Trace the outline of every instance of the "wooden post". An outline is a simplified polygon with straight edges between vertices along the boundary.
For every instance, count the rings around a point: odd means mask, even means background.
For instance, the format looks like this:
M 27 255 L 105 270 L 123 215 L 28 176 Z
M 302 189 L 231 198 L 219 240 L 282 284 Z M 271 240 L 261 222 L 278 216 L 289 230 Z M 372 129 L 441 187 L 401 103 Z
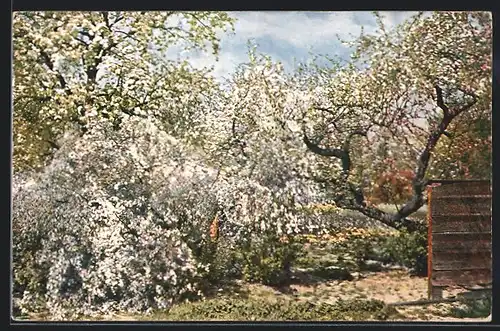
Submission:
M 427 209 L 428 232 L 428 270 L 427 274 L 428 280 L 428 298 L 431 299 L 433 298 L 432 283 L 432 209 L 431 202 L 432 190 L 432 186 L 427 188 L 428 210 Z

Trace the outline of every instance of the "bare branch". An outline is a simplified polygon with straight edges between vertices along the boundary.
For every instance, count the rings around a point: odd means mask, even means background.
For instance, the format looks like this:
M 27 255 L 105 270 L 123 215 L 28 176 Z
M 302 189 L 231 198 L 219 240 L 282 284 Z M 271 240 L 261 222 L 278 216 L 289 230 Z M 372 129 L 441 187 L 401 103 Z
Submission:
M 435 87 L 437 98 L 437 103 L 438 107 L 442 109 L 444 113 L 444 114 L 446 117 L 449 113 L 449 108 L 445 105 L 443 97 L 442 89 L 437 85 L 435 85 Z
M 350 144 L 353 137 L 357 135 L 364 137 L 367 137 L 367 134 L 368 130 L 358 129 L 355 130 L 349 134 L 345 141 L 343 145 L 343 148 L 344 152 L 349 153 L 350 148 Z
M 314 109 L 329 113 L 329 114 L 333 115 L 337 115 L 336 114 L 332 109 L 323 107 L 313 107 Z
M 338 202 L 339 206 L 346 209 L 356 210 L 371 218 L 376 219 L 387 225 L 397 229 L 405 228 L 411 231 L 421 230 L 426 226 L 421 222 L 405 218 L 407 217 L 422 207 L 426 200 L 424 193 L 427 183 L 425 176 L 431 158 L 431 154 L 442 135 L 449 136 L 449 134 L 446 130 L 453 119 L 459 114 L 471 108 L 477 101 L 477 95 L 467 91 L 461 91 L 465 94 L 471 96 L 473 100 L 462 107 L 451 110 L 444 102 L 442 89 L 436 84 L 436 101 L 439 108 L 443 110 L 444 115 L 436 128 L 432 131 L 427 140 L 424 148 L 419 155 L 415 172 L 415 176 L 412 182 L 412 196 L 407 203 L 402 206 L 395 214 L 385 212 L 373 206 L 367 205 L 363 193 L 362 188 L 348 181 L 348 177 L 351 166 L 349 152 L 351 140 L 355 135 L 366 136 L 368 129 L 364 130 L 358 129 L 353 131 L 349 134 L 344 142 L 342 149 L 332 149 L 319 147 L 317 143 L 311 142 L 307 136 L 303 127 L 304 134 L 303 139 L 309 150 L 319 155 L 339 158 L 342 161 L 346 184 L 354 199 L 350 200 L 343 196 Z M 314 107 L 317 109 L 335 115 L 331 109 L 320 107 Z M 386 127 L 390 125 L 381 125 L 382 123 L 377 124 Z
M 471 92 L 463 92 L 466 94 L 472 97 L 472 100 L 468 103 L 462 107 L 457 109 L 453 112 L 453 115 L 456 116 L 463 112 L 468 110 L 477 103 L 478 98 L 477 95 Z
M 47 139 L 48 140 L 45 140 L 51 147 L 52 148 L 57 150 L 60 149 L 60 146 L 55 142 L 51 140 Z
M 197 21 L 203 26 L 208 29 L 209 27 L 199 19 L 195 13 L 191 14 L 191 16 L 192 17 Z
M 103 17 L 105 24 L 107 28 L 107 29 L 111 31 L 111 26 L 109 21 L 108 12 L 104 11 L 102 11 L 101 14 L 102 18 Z
M 345 152 L 341 149 L 320 148 L 318 144 L 312 142 L 307 136 L 305 132 L 304 132 L 303 136 L 303 140 L 306 145 L 310 151 L 314 153 L 322 156 L 331 157 L 335 157 L 341 159 L 345 157 Z
M 428 138 L 425 146 L 418 159 L 415 174 L 412 185 L 413 189 L 413 195 L 409 201 L 404 205 L 398 213 L 394 215 L 393 219 L 398 220 L 406 217 L 420 208 L 424 202 L 423 194 L 427 184 L 427 182 L 424 178 L 431 158 L 431 154 L 442 135 L 445 135 L 447 127 L 457 115 L 473 106 L 476 103 L 477 99 L 475 95 L 471 95 L 474 100 L 462 107 L 451 111 L 448 109 L 437 127 L 433 130 Z M 441 102 L 438 95 L 438 104 Z M 436 90 L 440 90 L 438 87 Z
M 123 34 L 129 38 L 130 38 L 139 43 L 142 42 L 134 36 L 135 32 L 133 31 L 131 32 L 127 32 L 119 30 L 117 30 L 113 31 L 119 33 Z

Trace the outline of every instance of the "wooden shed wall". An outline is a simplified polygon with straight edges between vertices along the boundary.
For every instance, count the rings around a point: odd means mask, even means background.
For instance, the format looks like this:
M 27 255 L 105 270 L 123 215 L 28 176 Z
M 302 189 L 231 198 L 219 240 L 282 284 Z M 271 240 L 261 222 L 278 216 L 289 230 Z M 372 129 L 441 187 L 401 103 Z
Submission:
M 429 284 L 429 291 L 432 292 L 432 287 L 442 287 L 458 285 L 463 286 L 471 286 L 486 283 L 491 283 L 492 276 L 491 209 L 492 200 L 491 193 L 491 185 L 489 181 L 476 181 L 472 182 L 453 182 L 434 186 L 429 188 Z

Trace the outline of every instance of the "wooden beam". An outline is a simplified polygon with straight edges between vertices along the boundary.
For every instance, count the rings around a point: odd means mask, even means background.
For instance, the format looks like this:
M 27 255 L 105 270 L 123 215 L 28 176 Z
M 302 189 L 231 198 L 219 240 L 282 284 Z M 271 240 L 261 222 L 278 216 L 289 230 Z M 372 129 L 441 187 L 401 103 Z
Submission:
M 432 266 L 433 262 L 432 259 L 433 255 L 432 242 L 432 187 L 428 187 L 427 189 L 428 213 L 427 211 L 428 231 L 428 253 L 427 257 L 428 261 L 428 271 L 427 275 L 428 279 L 428 298 L 431 299 L 432 295 Z

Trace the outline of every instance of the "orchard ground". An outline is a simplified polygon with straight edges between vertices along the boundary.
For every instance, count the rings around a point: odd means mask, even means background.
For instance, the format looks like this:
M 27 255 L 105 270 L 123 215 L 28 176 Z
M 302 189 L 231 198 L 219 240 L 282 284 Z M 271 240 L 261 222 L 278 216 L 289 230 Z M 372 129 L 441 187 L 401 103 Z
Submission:
M 285 307 L 310 303 L 316 306 L 320 305 L 334 307 L 340 302 L 351 303 L 360 307 L 360 312 L 340 312 L 336 320 L 348 320 L 424 321 L 486 322 L 490 320 L 491 301 L 486 300 L 466 301 L 410 306 L 390 306 L 395 303 L 414 301 L 427 299 L 427 277 L 414 275 L 409 268 L 373 260 L 365 260 L 365 265 L 361 270 L 353 271 L 346 267 L 351 257 L 347 256 L 339 257 L 330 244 L 337 242 L 335 238 L 326 236 L 310 236 L 304 236 L 307 255 L 299 260 L 293 270 L 292 282 L 282 287 L 275 287 L 238 280 L 214 289 L 213 294 L 200 302 L 191 302 L 175 305 L 168 311 L 158 311 L 148 315 L 126 314 L 103 316 L 91 320 L 147 321 L 204 320 L 212 321 L 239 320 L 288 320 L 297 318 L 282 318 L 274 312 L 269 307 L 269 319 L 264 312 L 242 316 L 238 309 L 251 310 L 254 306 Z M 362 218 L 359 214 L 350 225 L 349 229 L 362 233 L 366 230 L 385 226 Z M 364 313 L 361 306 L 374 301 L 384 304 L 383 315 L 376 311 Z M 466 290 L 458 288 L 450 288 L 444 291 L 444 297 L 455 297 Z M 20 318 L 32 320 L 44 320 L 46 316 L 42 313 Z M 425 207 L 416 214 L 420 218 L 425 217 Z M 328 320 L 329 312 L 318 319 Z M 83 316 L 81 320 L 89 320 Z M 301 312 L 294 312 L 299 316 Z

